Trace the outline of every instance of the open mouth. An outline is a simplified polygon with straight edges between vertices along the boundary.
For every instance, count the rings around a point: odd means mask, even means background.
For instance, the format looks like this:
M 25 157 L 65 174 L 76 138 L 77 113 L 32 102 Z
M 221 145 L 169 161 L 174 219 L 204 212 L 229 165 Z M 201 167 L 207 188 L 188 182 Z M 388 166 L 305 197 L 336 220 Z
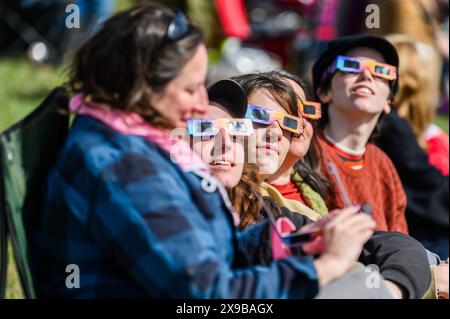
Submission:
M 374 95 L 374 91 L 370 88 L 366 86 L 356 86 L 358 87 L 354 87 L 351 91 L 354 95 L 355 94 L 363 96 L 367 96 Z

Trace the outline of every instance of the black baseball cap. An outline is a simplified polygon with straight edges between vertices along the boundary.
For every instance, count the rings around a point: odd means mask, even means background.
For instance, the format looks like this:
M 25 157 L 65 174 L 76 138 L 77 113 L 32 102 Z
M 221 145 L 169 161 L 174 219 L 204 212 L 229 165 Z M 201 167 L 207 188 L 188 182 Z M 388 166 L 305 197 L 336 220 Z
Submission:
M 222 79 L 212 84 L 207 88 L 209 100 L 217 103 L 221 105 L 227 109 L 235 118 L 244 118 L 247 110 L 247 97 L 243 89 L 236 81 L 229 79 Z
M 395 95 L 398 89 L 398 75 L 399 57 L 396 49 L 389 41 L 382 37 L 364 34 L 348 36 L 338 38 L 329 42 L 326 49 L 314 64 L 312 72 L 313 74 L 313 80 L 314 92 L 316 92 L 321 83 L 324 71 L 331 65 L 338 55 L 343 55 L 352 49 L 358 47 L 368 47 L 374 49 L 382 55 L 386 63 L 397 67 L 397 78 L 391 87 L 393 95 Z

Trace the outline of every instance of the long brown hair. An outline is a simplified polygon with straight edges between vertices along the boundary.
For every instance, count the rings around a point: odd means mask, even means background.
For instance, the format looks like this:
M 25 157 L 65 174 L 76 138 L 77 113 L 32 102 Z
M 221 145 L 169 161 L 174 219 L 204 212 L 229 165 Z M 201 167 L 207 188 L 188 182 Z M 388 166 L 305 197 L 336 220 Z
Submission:
M 262 215 L 263 199 L 261 192 L 261 187 L 262 179 L 260 178 L 256 164 L 245 163 L 242 177 L 238 185 L 229 191 L 230 198 L 234 207 L 240 215 L 241 220 L 240 229 L 244 229 L 249 226 L 256 223 L 265 217 Z M 285 109 L 287 113 L 298 116 L 297 97 L 291 86 L 273 73 L 272 72 L 261 73 L 247 74 L 232 78 L 241 85 L 248 97 L 260 90 L 265 90 Z M 280 216 L 281 209 L 276 203 L 270 202 L 269 206 L 275 216 Z
M 239 228 L 242 230 L 260 221 L 267 216 L 265 210 L 269 209 L 276 218 L 282 216 L 281 206 L 274 200 L 266 200 L 261 193 L 261 185 L 262 181 L 258 173 L 257 167 L 255 164 L 245 163 L 243 173 L 238 185 L 228 191 L 229 196 L 233 206 L 240 216 L 240 223 Z
M 317 129 L 319 125 L 319 120 L 304 119 L 310 122 L 314 130 L 310 146 L 305 156 L 296 163 L 293 169 L 298 172 L 303 179 L 303 181 L 307 184 L 324 199 L 325 199 L 329 190 L 330 183 L 326 177 L 321 173 L 320 150 L 317 140 Z M 309 90 L 305 82 L 297 76 L 284 70 L 276 70 L 271 72 L 281 78 L 291 80 L 298 84 L 304 91 L 306 99 L 309 100 L 311 95 Z M 301 102 L 301 98 L 299 95 L 298 98 Z
M 136 112 L 153 124 L 159 126 L 170 127 L 167 120 L 158 113 L 149 102 L 151 94 L 162 91 L 169 82 L 176 77 L 184 66 L 195 53 L 199 45 L 203 43 L 202 32 L 188 21 L 187 32 L 178 39 L 171 40 L 167 35 L 169 25 L 175 18 L 175 12 L 161 5 L 153 3 L 142 3 L 122 12 L 118 13 L 106 21 L 101 29 L 78 50 L 69 69 L 69 79 L 67 86 L 72 94 L 83 93 L 86 99 L 105 104 L 112 108 L 119 109 L 128 112 Z
M 260 212 L 262 208 L 262 204 L 257 195 L 261 193 L 260 189 L 261 179 L 258 173 L 258 169 L 255 164 L 245 163 L 242 176 L 238 184 L 228 191 L 229 196 L 233 206 L 240 216 L 241 221 L 239 227 L 241 230 L 260 221 Z

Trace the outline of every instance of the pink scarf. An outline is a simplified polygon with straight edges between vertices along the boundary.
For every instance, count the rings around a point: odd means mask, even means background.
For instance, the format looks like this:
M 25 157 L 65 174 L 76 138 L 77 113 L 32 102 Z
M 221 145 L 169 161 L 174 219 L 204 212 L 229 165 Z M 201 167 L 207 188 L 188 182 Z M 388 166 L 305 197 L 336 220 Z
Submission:
M 71 98 L 69 105 L 69 109 L 76 114 L 90 116 L 102 122 L 120 133 L 132 135 L 141 136 L 157 145 L 163 150 L 170 155 L 172 161 L 180 166 L 185 172 L 194 171 L 205 180 L 213 180 L 215 184 L 217 181 L 210 175 L 209 166 L 202 162 L 200 156 L 191 149 L 189 143 L 182 139 L 176 139 L 171 135 L 171 131 L 167 129 L 160 129 L 156 128 L 146 121 L 137 113 L 127 113 L 109 108 L 101 104 L 90 102 L 85 102 L 83 94 L 77 94 Z M 232 207 L 224 188 L 220 184 L 219 190 L 232 215 L 235 226 L 239 225 L 240 221 L 239 216 Z
M 172 161 L 177 164 L 185 171 L 200 170 L 205 172 L 209 172 L 209 167 L 203 163 L 200 157 L 191 149 L 189 144 L 184 140 L 171 135 L 171 131 L 167 129 L 160 129 L 156 128 L 146 121 L 137 113 L 125 113 L 119 110 L 112 109 L 100 104 L 92 102 L 85 102 L 83 94 L 77 94 L 71 98 L 69 105 L 70 110 L 80 115 L 86 115 L 94 118 L 109 126 L 116 131 L 125 134 L 141 136 L 157 145 L 168 154 L 170 155 Z

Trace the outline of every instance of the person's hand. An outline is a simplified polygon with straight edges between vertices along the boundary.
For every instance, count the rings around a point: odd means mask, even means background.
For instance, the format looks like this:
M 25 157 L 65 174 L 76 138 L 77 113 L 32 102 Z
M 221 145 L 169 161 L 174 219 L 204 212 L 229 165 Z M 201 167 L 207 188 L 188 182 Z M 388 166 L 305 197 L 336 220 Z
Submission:
M 346 208 L 337 213 L 337 216 L 325 224 L 323 234 L 326 246 L 324 253 L 341 260 L 356 261 L 361 253 L 363 246 L 372 235 L 376 225 L 373 219 L 369 216 L 365 214 L 357 214 L 359 207 L 349 207 L 351 208 Z
M 436 287 L 438 291 L 438 298 L 441 299 L 449 299 L 449 264 L 441 264 L 437 266 L 436 267 Z
M 316 222 L 308 224 L 304 226 L 300 229 L 300 232 L 305 233 L 309 233 L 313 232 L 323 234 L 323 230 L 326 224 L 336 217 L 340 211 L 335 211 L 330 213 Z M 310 255 L 318 255 L 323 253 L 325 249 L 325 241 L 323 235 L 320 235 L 315 237 L 312 241 L 302 244 L 302 250 L 306 253 Z
M 359 207 L 350 207 L 332 213 L 337 215 L 324 225 L 323 231 L 324 247 L 323 253 L 315 262 L 317 273 L 318 271 L 319 282 L 321 286 L 325 285 L 346 273 L 355 265 L 363 246 L 372 235 L 376 225 L 372 218 L 365 214 L 357 214 Z

